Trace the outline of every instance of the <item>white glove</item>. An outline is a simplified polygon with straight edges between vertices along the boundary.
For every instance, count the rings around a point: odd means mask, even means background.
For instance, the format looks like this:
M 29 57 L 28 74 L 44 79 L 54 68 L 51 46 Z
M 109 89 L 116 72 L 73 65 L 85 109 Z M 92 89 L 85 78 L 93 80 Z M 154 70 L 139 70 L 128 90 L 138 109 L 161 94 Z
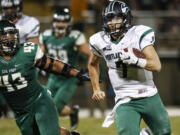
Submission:
M 139 58 L 135 56 L 133 52 L 133 48 L 126 48 L 128 49 L 127 52 L 123 50 L 120 55 L 120 57 L 123 62 L 124 63 L 130 65 L 136 65 L 142 68 L 144 68 L 146 66 L 147 62 L 147 60 L 145 59 Z

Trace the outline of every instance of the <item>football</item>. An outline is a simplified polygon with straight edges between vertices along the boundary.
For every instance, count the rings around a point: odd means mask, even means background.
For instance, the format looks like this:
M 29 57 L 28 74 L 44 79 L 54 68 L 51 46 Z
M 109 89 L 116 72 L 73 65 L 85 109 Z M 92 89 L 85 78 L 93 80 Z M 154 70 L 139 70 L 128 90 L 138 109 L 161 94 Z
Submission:
M 144 54 L 139 50 L 135 48 L 132 48 L 133 52 L 136 57 L 145 59 L 146 58 Z M 127 52 L 128 50 L 128 48 L 125 48 L 124 51 Z

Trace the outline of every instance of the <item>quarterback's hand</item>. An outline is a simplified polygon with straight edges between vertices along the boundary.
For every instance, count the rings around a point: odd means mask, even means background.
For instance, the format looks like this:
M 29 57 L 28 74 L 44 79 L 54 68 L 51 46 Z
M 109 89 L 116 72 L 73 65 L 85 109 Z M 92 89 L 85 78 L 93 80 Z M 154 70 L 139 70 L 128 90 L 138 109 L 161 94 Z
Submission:
M 77 77 L 78 80 L 83 81 L 90 81 L 89 73 L 87 72 L 79 72 L 76 77 Z
M 98 100 L 96 101 L 103 100 L 105 98 L 105 94 L 104 91 L 98 90 L 94 90 L 92 98 L 94 100 Z
M 130 65 L 137 65 L 138 59 L 135 55 L 134 56 L 133 49 L 131 48 L 126 48 L 129 50 L 126 51 L 122 50 L 120 56 L 120 57 L 123 62 L 124 63 Z
M 142 58 L 146 56 L 144 56 L 142 57 L 143 54 L 141 54 L 141 57 L 138 57 L 134 54 L 133 49 L 134 48 L 127 48 L 127 51 L 123 50 L 120 55 L 120 57 L 123 62 L 124 63 L 130 65 L 135 65 L 142 68 L 146 68 L 145 67 L 147 63 L 147 60 L 144 58 Z

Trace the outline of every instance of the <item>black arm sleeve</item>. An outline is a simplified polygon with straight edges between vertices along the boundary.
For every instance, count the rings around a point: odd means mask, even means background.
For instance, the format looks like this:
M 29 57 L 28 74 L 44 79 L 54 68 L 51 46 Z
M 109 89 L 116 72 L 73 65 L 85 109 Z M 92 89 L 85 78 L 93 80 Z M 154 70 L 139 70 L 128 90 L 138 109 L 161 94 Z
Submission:
M 65 64 L 62 70 L 61 74 L 67 77 L 69 77 L 70 72 L 73 67 L 74 66 L 72 66 L 68 64 L 64 63 Z
M 42 58 L 42 61 L 40 66 L 38 67 L 41 69 L 45 67 L 47 60 L 47 56 L 45 54 Z
M 52 59 L 54 58 L 48 57 L 50 60 L 50 62 L 47 68 L 45 69 L 45 66 L 47 62 L 47 57 L 45 54 L 42 59 L 41 66 L 40 64 L 39 68 L 42 69 L 46 71 L 46 72 L 53 73 L 57 74 L 57 72 L 55 72 L 53 71 L 54 61 L 56 60 Z M 73 70 L 73 66 L 72 66 L 68 64 L 64 63 L 64 66 L 61 72 L 62 73 L 58 73 L 60 74 L 64 76 L 68 77 L 71 75 L 69 75 L 72 68 Z M 63 63 L 62 61 L 61 63 Z

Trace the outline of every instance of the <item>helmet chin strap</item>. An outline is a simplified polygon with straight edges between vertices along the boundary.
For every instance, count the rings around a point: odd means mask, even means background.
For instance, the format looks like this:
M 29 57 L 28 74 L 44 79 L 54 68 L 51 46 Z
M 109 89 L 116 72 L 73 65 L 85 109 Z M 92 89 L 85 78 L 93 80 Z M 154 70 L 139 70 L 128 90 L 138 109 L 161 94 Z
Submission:
M 119 28 L 115 28 L 117 27 L 115 26 L 119 24 L 114 24 L 114 31 L 113 32 L 109 32 L 110 36 L 115 40 L 118 40 L 124 35 L 125 31 L 123 28 L 125 26 L 120 26 Z M 110 29 L 109 27 L 109 31 L 112 31 Z
M 120 34 L 122 35 L 111 35 L 111 38 L 116 41 L 116 40 L 120 40 L 124 35 L 124 33 Z

